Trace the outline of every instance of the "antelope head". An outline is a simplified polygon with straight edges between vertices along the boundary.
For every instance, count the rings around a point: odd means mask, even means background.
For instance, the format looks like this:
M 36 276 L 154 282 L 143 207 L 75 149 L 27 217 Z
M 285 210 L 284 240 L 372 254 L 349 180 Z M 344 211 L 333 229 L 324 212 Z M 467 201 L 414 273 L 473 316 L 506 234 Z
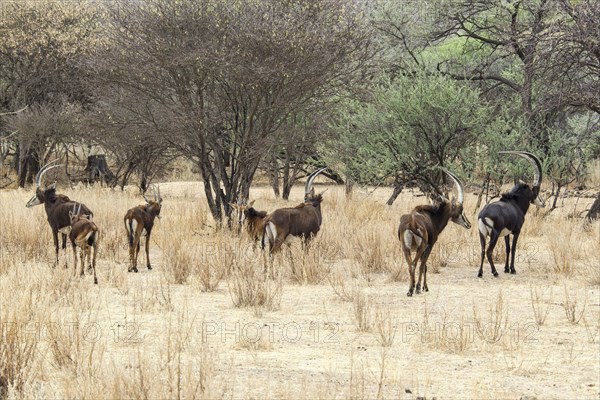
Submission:
M 153 211 L 156 213 L 156 217 L 161 218 L 160 213 L 162 205 L 163 200 L 160 193 L 160 187 L 158 186 L 153 186 L 153 200 L 149 200 L 143 193 L 143 197 L 147 204 L 146 205 L 148 211 Z
M 36 192 L 30 200 L 26 203 L 26 207 L 29 208 L 34 206 L 39 205 L 44 203 L 46 199 L 46 192 L 50 190 L 54 190 L 56 186 L 56 183 L 54 183 L 49 186 L 45 188 L 41 188 L 41 181 L 44 175 L 50 170 L 54 168 L 62 166 L 61 164 L 57 165 L 51 165 L 59 160 L 53 160 L 45 165 L 40 169 L 36 175 L 35 181 L 36 185 Z
M 81 203 L 75 203 L 73 206 L 72 210 L 69 211 L 69 216 L 71 225 L 75 222 L 82 218 L 85 218 L 86 216 L 81 214 Z
M 230 203 L 229 204 L 233 209 L 235 213 L 238 223 L 239 227 L 242 227 L 245 221 L 246 217 L 246 210 L 253 207 L 255 200 L 252 200 L 249 204 L 247 199 L 239 199 L 237 203 L 238 204 Z
M 457 199 L 447 200 L 449 199 L 444 199 L 445 202 L 449 203 L 450 207 L 450 217 L 451 221 L 466 228 L 467 229 L 471 229 L 471 224 L 464 212 L 463 204 L 464 202 L 464 188 L 461 182 L 456 175 L 445 169 L 441 169 L 453 180 L 457 191 Z
M 522 181 L 515 182 L 515 188 L 512 190 L 526 190 L 531 203 L 539 207 L 545 207 L 545 203 L 540 194 L 540 189 L 542 178 L 542 170 L 541 163 L 537 157 L 530 152 L 520 151 L 500 151 L 499 154 L 514 154 L 524 158 L 529 162 L 534 169 L 534 181 L 531 187 L 526 183 Z

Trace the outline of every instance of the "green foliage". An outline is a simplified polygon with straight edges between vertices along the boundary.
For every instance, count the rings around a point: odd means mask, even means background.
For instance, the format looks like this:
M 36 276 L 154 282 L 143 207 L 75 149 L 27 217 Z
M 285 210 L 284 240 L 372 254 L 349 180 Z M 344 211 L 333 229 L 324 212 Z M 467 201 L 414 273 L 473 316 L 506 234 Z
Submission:
M 569 118 L 562 124 L 551 129 L 549 135 L 547 160 L 546 164 L 549 179 L 559 188 L 575 181 L 582 183 L 587 173 L 587 169 L 590 159 L 598 156 L 598 149 L 600 141 L 600 120 L 597 115 L 589 114 L 585 115 L 576 115 Z
M 490 120 L 490 109 L 480 100 L 478 91 L 439 75 L 428 75 L 423 73 L 412 76 L 404 76 L 394 81 L 386 81 L 377 87 L 370 102 L 364 103 L 355 101 L 347 103 L 333 127 L 337 134 L 337 141 L 328 144 L 328 149 L 334 149 L 330 154 L 330 158 L 335 158 L 345 163 L 345 168 L 357 182 L 365 184 L 380 184 L 391 176 L 404 181 L 417 180 L 420 185 L 435 186 L 431 179 L 431 175 L 440 176 L 439 169 L 434 175 L 433 170 L 462 160 L 462 151 L 476 143 L 478 137 L 484 134 Z

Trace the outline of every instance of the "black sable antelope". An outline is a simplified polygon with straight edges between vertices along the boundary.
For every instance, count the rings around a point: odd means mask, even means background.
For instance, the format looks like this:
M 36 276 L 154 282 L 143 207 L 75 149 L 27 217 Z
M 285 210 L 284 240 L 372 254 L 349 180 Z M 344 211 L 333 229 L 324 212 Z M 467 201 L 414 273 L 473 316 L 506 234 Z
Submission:
M 137 259 L 140 248 L 140 241 L 142 236 L 145 235 L 145 247 L 147 266 L 148 270 L 152 269 L 149 257 L 149 247 L 150 237 L 154 222 L 155 217 L 160 218 L 162 199 L 160 195 L 160 189 L 153 189 L 154 196 L 154 200 L 149 200 L 144 196 L 146 203 L 128 210 L 124 218 L 124 222 L 127 233 L 129 246 L 130 264 L 128 271 L 138 272 L 137 265 Z
M 539 194 L 542 177 L 542 170 L 540 160 L 529 152 L 521 151 L 502 151 L 501 154 L 515 154 L 527 159 L 535 169 L 534 184 L 531 186 L 519 180 L 510 191 L 502 195 L 499 201 L 488 204 L 481 210 L 478 216 L 478 227 L 481 246 L 481 260 L 478 277 L 483 277 L 483 263 L 486 254 L 491 267 L 492 274 L 497 277 L 498 273 L 492 259 L 493 251 L 499 238 L 504 236 L 506 248 L 506 259 L 504 273 L 516 273 L 514 265 L 516 246 L 530 203 L 544 208 L 545 204 Z M 510 256 L 510 269 L 509 266 L 509 254 L 511 250 L 509 239 L 510 234 L 513 234 L 512 249 Z M 491 238 L 486 252 L 486 236 Z
M 89 267 L 93 272 L 94 280 L 94 284 L 98 283 L 96 272 L 96 259 L 99 234 L 99 230 L 96 224 L 87 218 L 87 216 L 81 213 L 82 204 L 74 205 L 72 211 L 70 211 L 71 229 L 69 236 L 72 244 L 74 257 L 74 271 L 76 274 L 77 268 L 77 252 L 76 247 L 80 248 L 81 267 L 80 268 L 80 276 L 84 277 L 84 268 L 86 257 L 90 264 Z M 93 248 L 93 257 L 90 255 Z
M 58 160 L 55 160 L 42 167 L 36 176 L 36 194 L 27 202 L 26 207 L 29 208 L 37 205 L 44 204 L 48 222 L 52 230 L 54 244 L 56 255 L 56 263 L 58 263 L 59 244 L 58 239 L 58 233 L 62 233 L 62 249 L 66 251 L 66 238 L 71 229 L 71 221 L 70 214 L 74 205 L 80 204 L 79 213 L 85 214 L 88 219 L 92 220 L 93 214 L 89 208 L 82 204 L 71 200 L 67 196 L 56 193 L 56 185 L 53 184 L 43 189 L 41 187 L 41 181 L 43 177 L 49 170 L 61 166 L 59 165 L 51 165 Z
M 421 278 L 423 278 L 423 290 L 428 291 L 426 276 L 427 268 L 426 264 L 431 251 L 439 236 L 450 220 L 455 223 L 469 229 L 471 225 L 463 211 L 464 192 L 462 184 L 454 174 L 444 169 L 445 173 L 453 180 L 457 190 L 457 200 L 442 199 L 437 205 L 421 205 L 414 208 L 412 212 L 401 217 L 398 233 L 398 237 L 402 244 L 403 252 L 409 268 L 410 281 L 407 296 L 412 296 L 415 289 L 415 272 L 418 262 L 420 261 L 418 281 L 416 285 L 416 294 L 421 292 Z M 412 250 L 416 251 L 414 259 L 410 257 Z
M 319 232 L 322 221 L 321 206 L 323 192 L 316 195 L 313 186 L 314 179 L 326 168 L 322 168 L 309 175 L 305 187 L 305 193 L 304 202 L 295 207 L 278 209 L 269 215 L 264 220 L 265 225 L 263 230 L 262 245 L 263 249 L 265 245 L 265 238 L 269 243 L 269 251 L 270 255 L 278 252 L 288 236 L 290 235 L 301 238 L 304 246 Z

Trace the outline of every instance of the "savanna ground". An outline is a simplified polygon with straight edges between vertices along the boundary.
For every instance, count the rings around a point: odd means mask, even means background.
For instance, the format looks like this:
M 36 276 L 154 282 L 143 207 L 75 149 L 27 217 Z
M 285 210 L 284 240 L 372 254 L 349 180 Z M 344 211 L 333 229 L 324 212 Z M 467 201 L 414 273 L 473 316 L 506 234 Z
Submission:
M 33 189 L 0 191 L 1 256 L 0 281 L 2 339 L 0 343 L 0 393 L 10 398 L 436 398 L 598 398 L 600 394 L 600 221 L 590 225 L 573 216 L 590 206 L 592 199 L 566 199 L 549 215 L 532 207 L 519 242 L 515 275 L 503 274 L 504 245 L 497 246 L 500 277 L 494 279 L 486 262 L 483 279 L 478 279 L 479 243 L 476 231 L 475 194 L 466 195 L 466 211 L 474 227 L 469 230 L 449 223 L 432 255 L 428 277 L 430 292 L 407 297 L 407 268 L 403 261 L 396 232 L 400 215 L 426 199 L 407 191 L 390 207 L 384 205 L 389 192 L 383 188 L 369 194 L 357 190 L 349 200 L 341 187 L 329 187 L 323 205 L 323 225 L 307 256 L 296 242 L 274 261 L 274 279 L 264 279 L 262 253 L 255 249 L 245 233 L 237 236 L 224 229 L 215 233 L 214 224 L 204 204 L 200 182 L 162 183 L 163 208 L 151 238 L 152 271 L 146 270 L 142 249 L 138 274 L 127 273 L 128 259 L 126 236 L 122 218 L 127 209 L 143 202 L 133 189 L 123 192 L 100 187 L 59 187 L 59 191 L 90 206 L 101 231 L 97 286 L 90 275 L 73 277 L 71 248 L 53 269 L 53 244 L 43 207 L 25 208 Z M 289 204 L 274 198 L 269 188 L 256 188 L 250 193 L 257 209 L 269 210 L 301 201 L 302 187 L 293 190 Z

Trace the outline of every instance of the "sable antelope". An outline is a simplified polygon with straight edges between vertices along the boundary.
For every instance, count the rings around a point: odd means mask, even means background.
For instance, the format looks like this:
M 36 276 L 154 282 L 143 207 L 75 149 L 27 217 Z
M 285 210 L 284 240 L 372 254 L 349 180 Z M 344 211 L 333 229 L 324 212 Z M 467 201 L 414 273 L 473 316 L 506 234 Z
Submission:
M 58 239 L 58 233 L 62 233 L 62 249 L 66 251 L 66 241 L 67 235 L 71 229 L 71 225 L 70 212 L 75 204 L 80 204 L 79 212 L 86 214 L 90 220 L 94 216 L 90 209 L 83 204 L 72 201 L 67 196 L 56 193 L 56 184 L 54 183 L 44 189 L 41 188 L 41 180 L 46 173 L 52 169 L 61 165 L 50 165 L 58 160 L 55 160 L 43 166 L 37 174 L 35 179 L 36 185 L 36 194 L 27 202 L 26 207 L 29 208 L 37 205 L 44 204 L 48 222 L 52 230 L 54 244 L 56 255 L 56 263 L 58 263 L 59 244 Z
M 516 274 L 514 264 L 517 241 L 519 237 L 530 202 L 540 207 L 545 207 L 544 201 L 539 195 L 542 176 L 542 170 L 540 160 L 529 152 L 521 151 L 501 151 L 500 154 L 515 154 L 524 158 L 535 168 L 535 173 L 533 187 L 522 181 L 517 181 L 512 189 L 502 195 L 499 201 L 488 204 L 481 210 L 478 216 L 478 227 L 481 246 L 481 262 L 478 277 L 482 277 L 484 258 L 486 254 L 491 267 L 491 271 L 494 276 L 498 276 L 492 257 L 494 249 L 499 238 L 504 236 L 506 251 L 505 273 Z M 491 236 L 487 252 L 485 249 L 487 236 Z M 509 234 L 513 234 L 512 251 L 509 241 Z M 510 269 L 509 266 L 509 252 L 510 254 Z
M 426 276 L 427 270 L 427 261 L 433 247 L 449 220 L 468 229 L 472 226 L 463 211 L 464 192 L 462 183 L 456 176 L 447 170 L 442 170 L 453 180 L 457 190 L 457 201 L 443 198 L 439 203 L 431 205 L 420 205 L 414 208 L 410 214 L 406 214 L 401 217 L 398 232 L 398 237 L 402 244 L 403 252 L 409 268 L 410 281 L 407 296 L 412 296 L 415 289 L 415 272 L 418 262 L 420 261 L 418 281 L 416 285 L 416 293 L 419 294 L 421 290 L 421 278 L 423 278 L 423 290 L 428 291 Z M 416 251 L 414 259 L 410 257 L 412 249 Z
M 263 231 L 262 244 L 263 249 L 265 245 L 265 237 L 269 242 L 270 256 L 280 250 L 281 246 L 289 235 L 300 237 L 304 246 L 319 232 L 322 220 L 321 209 L 321 203 L 323 199 L 323 192 L 316 195 L 313 186 L 314 179 L 326 168 L 322 168 L 309 175 L 305 187 L 305 193 L 304 202 L 295 207 L 277 209 L 265 218 L 265 226 Z
M 266 221 L 267 213 L 266 211 L 259 211 L 253 208 L 254 200 L 247 204 L 243 201 L 238 202 L 238 204 L 229 203 L 236 211 L 240 231 L 245 221 L 246 223 L 246 228 L 249 235 L 253 242 L 255 247 L 257 242 L 260 240 L 263 232 Z
M 128 272 L 138 272 L 137 265 L 137 259 L 140 248 L 140 244 L 141 236 L 146 236 L 145 241 L 145 246 L 147 267 L 150 271 L 152 269 L 149 257 L 149 245 L 151 232 L 154 224 L 154 220 L 156 217 L 160 218 L 160 214 L 162 203 L 162 199 L 160 195 L 160 188 L 153 190 L 154 196 L 154 200 L 149 200 L 144 196 L 145 204 L 137 206 L 128 210 L 124 217 L 124 222 L 127 232 L 129 245 L 130 265 Z
M 76 209 L 76 204 L 70 212 L 71 229 L 69 236 L 73 247 L 74 261 L 74 271 L 77 272 L 77 253 L 76 248 L 78 245 L 81 250 L 80 255 L 81 261 L 80 276 L 84 276 L 84 267 L 86 258 L 90 262 L 89 269 L 93 269 L 94 280 L 94 284 L 98 283 L 96 272 L 96 262 L 97 248 L 99 236 L 99 230 L 96 224 L 81 213 L 82 204 L 78 204 Z M 93 259 L 91 256 L 91 249 L 93 249 Z

